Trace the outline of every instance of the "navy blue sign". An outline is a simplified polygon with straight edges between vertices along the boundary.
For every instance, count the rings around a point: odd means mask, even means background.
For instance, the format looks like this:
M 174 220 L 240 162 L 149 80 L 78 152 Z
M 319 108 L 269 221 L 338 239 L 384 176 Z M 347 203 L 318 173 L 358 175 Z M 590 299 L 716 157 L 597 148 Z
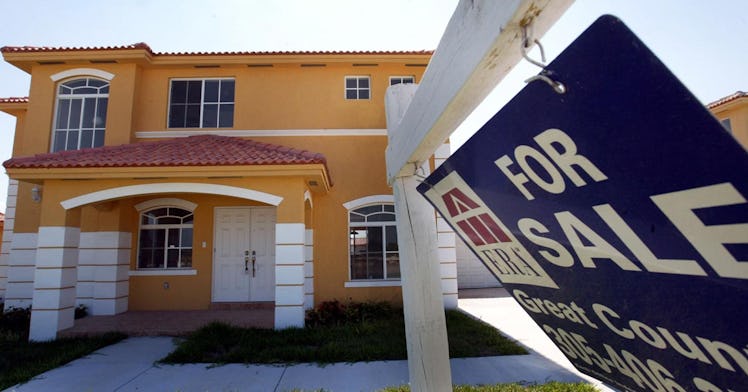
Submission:
M 549 77 L 566 85 L 567 93 L 559 94 L 541 80 L 530 83 L 418 188 L 579 370 L 626 391 L 748 391 L 748 154 L 702 105 L 618 19 L 604 15 L 589 28 L 546 68 Z

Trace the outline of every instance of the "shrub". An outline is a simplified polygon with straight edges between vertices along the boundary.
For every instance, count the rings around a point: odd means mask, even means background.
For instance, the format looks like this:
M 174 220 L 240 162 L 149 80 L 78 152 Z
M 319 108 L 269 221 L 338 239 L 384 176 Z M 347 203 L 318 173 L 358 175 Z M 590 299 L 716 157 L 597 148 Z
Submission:
M 86 306 L 82 304 L 79 304 L 75 309 L 74 318 L 77 319 L 83 318 L 87 316 L 88 315 Z
M 6 334 L 10 333 L 19 335 L 22 337 L 27 335 L 29 329 L 31 314 L 31 307 L 21 308 L 11 307 L 0 315 L 0 330 Z
M 388 319 L 402 316 L 402 311 L 393 307 L 390 303 L 382 301 L 378 302 L 351 302 L 344 304 L 337 300 L 323 302 L 316 308 L 308 311 L 306 315 L 306 325 L 311 327 L 318 326 L 333 326 L 374 321 L 375 320 Z

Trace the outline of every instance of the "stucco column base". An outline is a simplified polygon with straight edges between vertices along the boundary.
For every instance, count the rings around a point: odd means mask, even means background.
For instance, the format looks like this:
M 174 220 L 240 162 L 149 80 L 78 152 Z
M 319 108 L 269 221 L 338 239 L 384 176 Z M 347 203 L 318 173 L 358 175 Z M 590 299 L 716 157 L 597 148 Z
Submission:
M 305 280 L 305 252 L 306 232 L 304 223 L 276 223 L 276 270 L 275 275 L 276 279 L 275 300 L 275 329 L 283 329 L 293 327 L 305 327 L 305 312 L 304 308 L 305 298 L 304 284 Z

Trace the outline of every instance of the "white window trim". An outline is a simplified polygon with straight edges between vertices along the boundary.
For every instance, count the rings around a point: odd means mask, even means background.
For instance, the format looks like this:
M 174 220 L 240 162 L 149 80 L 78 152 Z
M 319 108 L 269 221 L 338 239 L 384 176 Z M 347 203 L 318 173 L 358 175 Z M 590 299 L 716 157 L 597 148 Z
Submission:
M 236 78 L 232 77 L 198 77 L 196 78 L 169 78 L 169 87 L 167 109 L 168 110 L 166 118 L 166 129 L 178 130 L 181 129 L 218 129 L 223 127 L 218 126 L 214 127 L 203 127 L 203 115 L 205 103 L 204 99 L 205 95 L 205 81 L 214 80 L 230 80 L 234 81 L 234 99 L 230 102 L 218 102 L 218 104 L 234 104 L 234 113 L 232 113 L 232 126 L 223 128 L 233 128 L 234 121 L 234 116 L 236 112 Z M 172 81 L 201 81 L 200 121 L 200 127 L 169 127 L 172 98 L 171 94 L 172 92 Z
M 142 224 L 142 217 L 143 213 L 160 208 L 171 208 L 175 207 L 181 209 L 181 207 L 170 205 L 157 205 L 148 209 L 138 210 L 139 221 L 138 232 L 136 263 L 137 271 L 147 271 L 156 272 L 192 270 L 192 266 L 186 268 L 182 267 L 170 268 L 169 267 L 165 256 L 164 261 L 164 268 L 139 268 L 140 262 L 139 258 L 140 248 L 140 237 L 144 229 L 163 229 L 168 231 L 168 229 L 179 229 L 181 234 L 181 229 L 185 228 L 185 226 L 190 226 L 193 232 L 193 237 L 192 241 L 193 245 L 188 248 L 194 256 L 193 250 L 194 252 L 194 210 L 189 210 L 192 214 L 193 218 L 193 222 L 189 224 Z M 168 247 L 168 236 L 165 236 L 165 251 L 169 249 L 179 249 L 181 255 L 181 250 L 186 248 L 181 246 L 177 248 Z M 165 200 L 163 199 L 155 199 L 158 200 Z M 148 202 L 138 204 L 143 204 Z
M 416 79 L 414 75 L 391 75 L 393 76 L 389 76 L 389 86 L 393 85 L 392 84 L 392 80 L 395 79 L 412 78 L 414 84 L 416 83 Z
M 394 195 L 383 195 L 371 195 L 356 199 L 343 203 L 343 207 L 350 212 L 350 210 L 358 208 L 366 205 L 373 204 L 394 204 Z
M 68 78 L 80 76 L 93 76 L 110 81 L 116 76 L 113 74 L 102 70 L 90 68 L 76 68 L 74 69 L 67 70 L 51 75 L 50 78 L 55 82 Z
M 368 100 L 372 100 L 372 80 L 371 75 L 345 75 L 344 80 L 344 99 L 348 101 Z M 347 95 L 348 88 L 347 85 L 347 80 L 350 78 L 355 78 L 357 79 L 364 78 L 368 79 L 369 83 L 368 91 L 369 93 L 369 97 L 365 99 L 363 98 L 358 98 L 358 91 L 362 89 L 358 88 L 360 87 L 356 87 L 357 94 L 357 98 L 353 99 L 354 98 L 348 98 Z M 358 86 L 358 81 L 357 84 Z
M 198 204 L 190 202 L 186 200 L 175 198 L 159 198 L 146 201 L 140 203 L 135 205 L 136 210 L 140 212 L 158 207 L 176 207 L 193 212 Z
M 350 280 L 345 282 L 344 287 L 347 288 L 370 287 L 402 287 L 402 280 Z
M 342 204 L 347 210 L 347 233 L 351 230 L 350 212 L 355 209 L 369 205 L 384 204 L 394 204 L 394 195 L 372 195 L 350 201 Z M 350 242 L 348 248 L 348 280 L 345 282 L 344 287 L 388 287 L 401 286 L 401 279 L 371 279 L 373 280 L 359 279 L 355 280 L 351 278 L 351 265 Z M 392 223 L 385 225 L 380 222 L 357 222 L 356 225 L 363 227 L 376 227 L 395 226 L 397 229 L 397 217 L 395 212 L 395 221 L 387 221 Z M 386 265 L 384 265 L 383 273 L 386 275 Z M 386 261 L 386 251 L 384 251 L 384 257 L 383 261 Z
M 149 269 L 129 270 L 129 276 L 192 276 L 197 275 L 197 270 L 192 268 L 188 269 Z
M 98 98 L 109 98 L 109 92 L 105 93 L 87 94 L 60 94 L 59 89 L 60 85 L 66 82 L 61 79 L 52 79 L 56 82 L 61 82 L 55 84 L 55 92 L 54 115 L 52 119 L 52 127 L 49 148 L 49 152 L 55 152 L 54 149 L 56 141 L 57 124 L 59 113 L 60 99 L 65 98 L 71 100 L 74 98 L 83 100 L 84 102 L 86 98 L 96 98 L 98 103 Z M 69 75 L 69 81 L 81 79 L 99 79 L 98 75 L 82 74 Z M 78 128 L 78 146 L 77 150 L 81 149 L 81 137 L 82 131 L 80 125 Z M 114 75 L 110 74 L 111 78 L 101 78 L 106 80 L 111 90 L 110 80 Z M 94 71 L 99 71 L 94 69 L 76 69 L 71 71 L 85 70 Z M 52 76 L 64 74 L 69 71 L 64 71 Z M 81 107 L 81 122 L 83 118 L 82 107 Z M 66 148 L 58 151 L 71 151 Z M 69 133 L 71 129 L 67 129 L 65 134 Z M 106 134 L 106 123 L 103 130 Z M 82 147 L 86 149 L 91 147 Z

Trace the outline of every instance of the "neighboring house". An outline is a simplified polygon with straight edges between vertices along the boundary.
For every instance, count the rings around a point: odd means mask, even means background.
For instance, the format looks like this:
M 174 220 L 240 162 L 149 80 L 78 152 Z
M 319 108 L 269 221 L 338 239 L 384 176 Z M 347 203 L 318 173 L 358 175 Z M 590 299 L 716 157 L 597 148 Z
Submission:
M 128 46 L 89 48 L 3 47 L 4 60 L 31 75 L 29 98 L 0 98 L 0 110 L 17 117 L 13 155 L 4 165 L 11 179 L 7 215 L 15 217 L 11 230 L 6 229 L 0 260 L 0 296 L 5 297 L 5 306 L 32 306 L 31 339 L 53 339 L 58 331 L 73 325 L 73 306 L 84 304 L 92 315 L 110 315 L 132 310 L 207 309 L 221 302 L 265 302 L 275 306 L 275 328 L 304 325 L 304 310 L 326 299 L 401 301 L 399 262 L 392 192 L 386 181 L 384 152 L 387 145 L 384 94 L 390 84 L 419 82 L 432 52 L 320 52 L 156 53 L 143 43 Z M 438 223 L 445 306 L 456 306 L 457 290 L 454 236 L 442 222 Z M 449 155 L 447 144 L 435 155 L 437 164 Z
M 732 134 L 735 138 L 743 147 L 748 148 L 748 93 L 741 91 L 737 91 L 736 93 L 722 98 L 707 105 L 707 107 L 722 124 L 725 129 Z

